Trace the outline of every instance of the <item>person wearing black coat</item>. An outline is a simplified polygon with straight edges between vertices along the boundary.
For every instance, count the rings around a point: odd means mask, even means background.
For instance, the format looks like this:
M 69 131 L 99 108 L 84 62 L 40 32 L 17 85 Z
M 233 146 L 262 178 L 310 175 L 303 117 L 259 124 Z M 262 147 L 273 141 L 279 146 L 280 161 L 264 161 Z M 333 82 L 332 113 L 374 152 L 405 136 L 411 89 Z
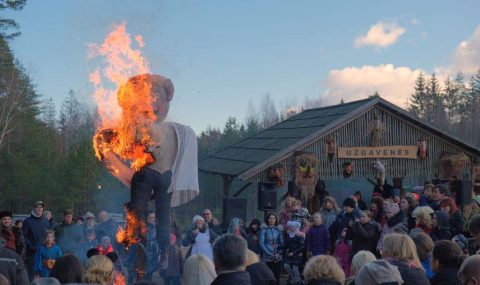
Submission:
M 430 236 L 434 242 L 438 241 L 439 240 L 451 240 L 453 236 L 453 234 L 451 228 L 449 224 L 449 214 L 445 212 L 441 211 L 436 211 L 434 214 L 432 221 L 432 230 L 430 234 Z
M 363 211 L 360 219 L 355 222 L 351 231 L 353 235 L 352 240 L 352 257 L 358 252 L 362 250 L 371 251 L 369 252 L 375 253 L 379 232 L 378 226 L 372 222 L 372 215 L 370 211 Z
M 13 251 L 9 249 L 5 248 L 6 240 L 0 237 L 0 274 L 6 277 L 11 285 L 20 285 L 29 284 L 29 281 L 27 272 L 21 257 Z
M 51 226 L 49 222 L 43 215 L 44 207 L 44 203 L 41 201 L 36 201 L 33 206 L 33 209 L 31 213 L 31 216 L 26 219 L 23 224 L 22 229 L 23 234 L 27 250 L 26 251 L 25 264 L 27 268 L 28 272 L 29 279 L 33 280 L 35 274 L 34 269 L 34 264 L 36 251 L 39 246 L 43 243 L 46 231 L 51 230 Z
M 261 249 L 259 243 L 259 235 L 261 223 L 259 219 L 254 218 L 250 224 L 247 230 L 247 241 L 248 249 L 254 252 L 259 255 L 261 254 Z
M 276 284 L 276 280 L 274 274 L 266 264 L 258 260 L 258 257 L 252 252 L 254 251 L 250 251 L 250 253 L 247 253 L 248 257 L 247 259 L 250 259 L 250 255 L 253 254 L 256 262 L 251 264 L 246 267 L 246 271 L 250 274 L 251 282 L 252 285 L 274 285 Z
M 287 224 L 287 234 L 284 240 L 284 268 L 291 278 L 291 284 L 300 284 L 301 280 L 300 275 L 299 268 L 304 262 L 304 257 L 303 253 L 305 248 L 305 241 L 304 236 L 300 235 L 300 231 L 301 224 L 297 221 L 289 221 Z

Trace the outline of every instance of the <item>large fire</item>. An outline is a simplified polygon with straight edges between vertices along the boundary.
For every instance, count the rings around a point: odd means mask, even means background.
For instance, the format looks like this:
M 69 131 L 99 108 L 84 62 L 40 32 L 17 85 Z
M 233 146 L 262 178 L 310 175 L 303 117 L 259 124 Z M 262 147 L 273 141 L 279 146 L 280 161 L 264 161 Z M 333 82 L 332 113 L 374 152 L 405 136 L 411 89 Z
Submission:
M 108 167 L 110 171 L 122 181 L 121 177 L 131 178 L 133 172 L 155 161 L 153 156 L 147 151 L 147 145 L 152 141 L 149 132 L 149 127 L 156 119 L 153 106 L 155 100 L 149 72 L 148 64 L 138 48 L 144 47 L 143 38 L 137 34 L 134 42 L 126 30 L 125 24 L 113 25 L 112 30 L 101 44 L 89 44 L 89 59 L 99 59 L 101 68 L 96 68 L 89 76 L 95 88 L 93 96 L 96 102 L 98 114 L 97 131 L 93 139 L 93 143 L 96 156 Z M 119 227 L 116 237 L 117 241 L 127 247 L 138 242 L 146 237 L 146 229 L 145 222 L 133 211 L 127 211 L 127 225 L 126 229 Z M 125 166 L 127 161 L 131 162 L 130 167 Z M 124 284 L 119 279 L 118 284 Z M 137 48 L 132 47 L 136 42 Z
M 89 76 L 95 88 L 93 96 L 98 107 L 98 119 L 97 132 L 93 139 L 96 156 L 101 160 L 112 153 L 122 159 L 131 161 L 130 168 L 136 171 L 143 166 L 154 162 L 154 158 L 147 151 L 146 146 L 151 140 L 148 127 L 155 119 L 152 103 L 156 100 L 152 93 L 152 87 L 148 80 L 148 64 L 139 49 L 135 49 L 131 37 L 126 31 L 125 24 L 113 25 L 113 29 L 101 44 L 89 44 L 89 55 L 90 59 L 100 57 L 102 68 L 96 68 Z M 110 165 L 110 170 L 118 177 L 123 170 L 120 166 Z M 135 41 L 140 49 L 144 45 L 143 38 L 137 34 Z M 135 77 L 135 80 L 127 80 L 136 74 L 144 74 Z

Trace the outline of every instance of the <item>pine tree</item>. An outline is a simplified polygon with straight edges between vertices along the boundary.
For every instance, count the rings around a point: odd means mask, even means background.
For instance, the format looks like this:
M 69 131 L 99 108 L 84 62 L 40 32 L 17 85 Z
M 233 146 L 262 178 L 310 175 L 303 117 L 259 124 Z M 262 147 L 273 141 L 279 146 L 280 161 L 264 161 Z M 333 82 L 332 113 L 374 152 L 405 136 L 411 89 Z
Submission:
M 410 102 L 410 111 L 416 116 L 420 118 L 425 118 L 427 113 L 428 107 L 428 103 L 429 101 L 427 93 L 427 83 L 423 73 L 420 72 L 415 82 L 415 86 L 414 88 L 415 92 L 411 95 Z

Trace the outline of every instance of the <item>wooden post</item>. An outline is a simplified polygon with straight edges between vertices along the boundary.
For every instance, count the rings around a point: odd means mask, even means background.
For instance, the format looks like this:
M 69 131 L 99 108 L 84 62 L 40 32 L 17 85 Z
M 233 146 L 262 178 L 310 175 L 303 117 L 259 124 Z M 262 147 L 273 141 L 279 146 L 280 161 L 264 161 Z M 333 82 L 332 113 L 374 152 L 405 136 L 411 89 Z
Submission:
M 223 181 L 223 191 L 222 212 L 222 231 L 226 231 L 229 225 L 230 221 L 228 221 L 228 215 L 227 198 L 229 198 L 229 194 L 233 177 L 228 175 L 222 175 Z

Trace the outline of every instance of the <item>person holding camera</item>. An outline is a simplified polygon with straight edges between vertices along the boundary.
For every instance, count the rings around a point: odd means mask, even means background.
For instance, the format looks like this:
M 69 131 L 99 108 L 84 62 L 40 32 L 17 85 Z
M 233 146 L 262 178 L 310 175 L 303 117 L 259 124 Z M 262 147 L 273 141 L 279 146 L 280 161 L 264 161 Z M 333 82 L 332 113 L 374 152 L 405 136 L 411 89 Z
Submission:
M 209 258 L 213 262 L 212 244 L 216 240 L 217 236 L 214 231 L 208 228 L 208 225 L 204 219 L 201 216 L 197 215 L 193 217 L 192 225 L 191 229 L 187 233 L 182 243 L 183 246 L 191 245 L 186 257 L 188 258 L 190 255 L 194 255 L 201 254 Z
M 262 261 L 266 263 L 269 268 L 271 269 L 274 274 L 278 284 L 281 272 L 283 267 L 282 260 L 282 250 L 284 243 L 283 232 L 278 227 L 278 220 L 274 213 L 269 213 L 266 218 L 266 222 L 267 226 L 261 229 L 259 236 L 259 244 L 262 251 Z

